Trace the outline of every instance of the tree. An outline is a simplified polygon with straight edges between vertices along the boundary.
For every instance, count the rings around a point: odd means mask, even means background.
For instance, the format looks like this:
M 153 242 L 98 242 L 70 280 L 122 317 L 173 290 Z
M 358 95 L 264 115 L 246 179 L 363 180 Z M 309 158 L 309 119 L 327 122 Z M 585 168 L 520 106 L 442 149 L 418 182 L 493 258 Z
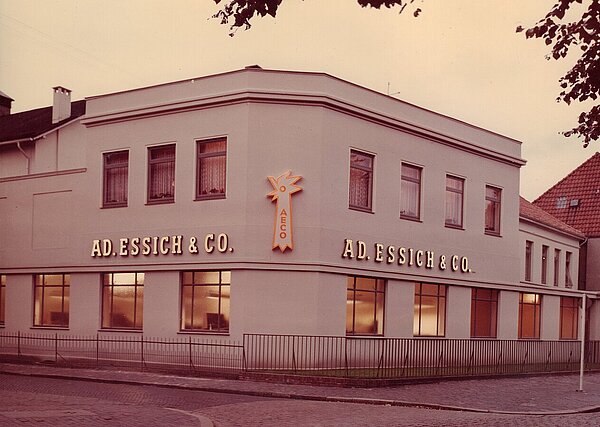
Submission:
M 565 22 L 570 8 L 575 3 L 582 4 L 582 0 L 558 0 L 546 16 L 524 32 L 527 38 L 544 38 L 546 45 L 551 45 L 551 53 L 546 58 L 558 60 L 566 57 L 571 47 L 578 45 L 582 53 L 571 70 L 559 80 L 562 90 L 557 98 L 558 102 L 562 101 L 570 105 L 573 100 L 582 102 L 589 99 L 597 100 L 600 94 L 600 0 L 589 0 L 586 11 L 576 20 L 572 22 Z M 578 119 L 578 125 L 569 131 L 561 132 L 566 137 L 575 136 L 584 138 L 583 146 L 587 147 L 591 141 L 596 141 L 600 136 L 600 105 L 595 105 L 587 112 L 582 112 Z M 517 32 L 524 31 L 523 27 L 519 26 Z
M 585 0 L 588 8 L 573 22 L 567 22 L 567 15 L 574 3 L 582 4 L 584 0 L 557 0 L 547 15 L 526 31 L 521 25 L 515 31 L 520 32 L 524 31 L 527 38 L 543 38 L 546 44 L 551 45 L 551 52 L 546 59 L 564 59 L 572 46 L 579 46 L 582 53 L 571 70 L 559 80 L 562 90 L 557 98 L 558 102 L 563 101 L 569 105 L 575 100 L 582 102 L 589 99 L 597 100 L 600 95 L 600 0 Z M 256 16 L 264 17 L 268 14 L 274 18 L 283 0 L 226 0 L 226 4 L 213 16 L 220 19 L 222 24 L 230 24 L 230 35 L 243 26 L 247 29 L 251 27 L 250 20 Z M 587 112 L 582 112 L 579 116 L 577 126 L 568 131 L 560 132 L 567 137 L 574 136 L 584 138 L 583 146 L 587 147 L 591 141 L 596 141 L 600 136 L 600 105 L 595 105 Z M 378 9 L 384 6 L 389 8 L 398 6 L 401 13 L 416 0 L 356 0 L 361 7 L 369 6 Z M 416 18 L 422 10 L 416 7 L 412 13 Z M 223 0 L 214 0 L 217 5 Z

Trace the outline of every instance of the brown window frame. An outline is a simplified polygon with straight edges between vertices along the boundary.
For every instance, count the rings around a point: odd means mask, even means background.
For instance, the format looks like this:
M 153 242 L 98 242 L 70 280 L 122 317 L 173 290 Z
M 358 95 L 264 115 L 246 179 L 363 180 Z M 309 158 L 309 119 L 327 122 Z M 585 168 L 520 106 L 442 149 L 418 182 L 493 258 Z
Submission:
M 425 283 L 415 282 L 414 299 L 413 335 L 415 337 L 445 337 L 447 305 L 447 300 L 448 286 L 439 284 Z M 436 301 L 436 332 L 433 334 L 424 334 L 422 331 L 423 309 L 422 301 L 423 297 L 435 297 Z M 437 288 L 435 294 L 427 293 L 423 293 L 423 286 L 433 286 Z M 443 307 L 443 314 L 440 313 L 440 308 Z M 440 322 L 442 326 L 440 329 Z
M 447 174 L 446 177 L 446 198 L 445 221 L 445 226 L 449 228 L 463 229 L 464 225 L 464 197 L 465 179 L 453 175 Z M 454 194 L 458 194 L 460 199 L 460 214 L 459 223 L 456 223 L 449 221 L 453 218 L 449 218 L 447 208 L 448 204 L 448 200 L 450 193 Z M 461 186 L 460 190 L 449 186 L 448 183 L 449 180 L 460 182 Z
M 498 307 L 499 291 L 494 289 L 472 288 L 471 303 L 471 338 L 497 338 L 498 314 Z M 490 330 L 488 334 L 477 334 L 477 320 L 481 318 L 481 312 L 478 316 L 478 309 L 480 306 L 479 302 L 490 305 Z
M 143 330 L 143 301 L 144 297 L 143 292 L 145 277 L 145 273 L 139 272 L 119 272 L 117 273 L 103 273 L 101 276 L 101 299 L 102 303 L 101 312 L 101 329 L 132 330 Z M 133 316 L 133 326 L 129 326 L 115 325 L 114 318 L 115 313 L 113 308 L 114 306 L 114 287 L 133 287 L 134 291 Z M 134 274 L 134 283 L 123 283 L 115 285 L 114 275 L 123 273 L 128 274 Z M 109 292 L 110 298 L 110 308 L 105 307 L 105 292 Z M 142 304 L 142 319 L 137 319 L 138 304 Z M 108 320 L 105 315 L 105 310 L 108 310 Z M 107 276 L 111 276 L 110 280 L 105 280 Z M 138 291 L 141 287 L 141 298 Z
M 196 201 L 205 200 L 210 200 L 225 199 L 227 191 L 227 153 L 228 141 L 226 137 L 218 137 L 220 138 L 215 138 L 196 140 L 196 180 L 195 199 Z M 224 192 L 217 192 L 210 194 L 201 194 L 202 159 L 210 158 L 213 157 L 224 157 L 225 161 L 225 167 L 223 180 L 225 185 Z M 225 150 L 205 153 L 201 153 L 200 147 L 204 144 L 209 143 L 213 143 L 216 142 L 225 142 Z
M 352 149 L 350 151 L 350 163 L 349 186 L 349 208 L 355 210 L 371 213 L 373 212 L 373 186 L 375 162 L 375 155 L 361 151 Z M 367 205 L 360 205 L 352 204 L 352 190 L 356 183 L 353 179 L 352 169 L 368 173 L 368 186 Z M 354 155 L 362 156 L 370 159 L 371 166 L 367 167 L 353 162 L 352 157 Z
M 380 336 L 384 335 L 385 304 L 386 306 L 385 296 L 387 284 L 384 279 L 362 276 L 347 276 L 347 294 L 346 303 L 352 305 L 352 314 L 351 329 L 348 328 L 348 315 L 347 313 L 346 326 L 346 336 Z M 374 295 L 373 316 L 373 324 L 375 327 L 376 332 L 369 333 L 367 332 L 356 332 L 356 304 L 357 300 L 356 295 L 357 291 L 363 293 L 369 293 Z M 374 281 L 374 285 L 372 289 L 358 288 L 357 283 L 358 279 Z M 383 303 L 383 307 L 381 311 L 381 319 L 378 318 L 378 305 L 377 307 L 378 296 L 382 296 Z M 352 286 L 350 286 L 350 281 L 352 281 Z M 352 298 L 349 298 L 350 294 L 352 294 Z
M 547 282 L 548 264 L 549 246 L 547 245 L 542 245 L 541 269 L 541 283 L 545 285 Z
M 580 298 L 572 297 L 561 297 L 560 302 L 560 331 L 559 338 L 562 340 L 578 340 L 579 326 L 579 303 L 581 300 Z M 564 334 L 564 325 L 565 317 L 570 313 L 567 313 L 570 309 L 571 323 L 572 326 L 569 334 Z
M 530 282 L 532 281 L 533 265 L 533 258 L 534 242 L 526 239 L 525 250 L 525 281 Z
M 0 325 L 4 325 L 5 323 L 5 317 L 6 297 L 6 286 L 7 276 L 4 274 L 0 274 Z
M 147 158 L 148 162 L 147 169 L 147 204 L 163 204 L 174 203 L 175 199 L 175 182 L 176 160 L 176 144 L 165 144 L 156 146 L 148 147 Z M 173 179 L 171 187 L 172 187 L 172 194 L 168 194 L 160 196 L 153 196 L 153 190 L 152 185 L 154 181 L 153 173 L 157 173 L 154 168 L 156 165 L 169 165 L 172 169 L 172 173 Z M 152 159 L 152 152 L 168 149 L 172 150 L 172 156 L 156 159 Z
M 209 271 L 197 270 L 182 272 L 181 277 L 180 310 L 180 332 L 199 332 L 222 333 L 229 333 L 230 322 L 225 320 L 222 301 L 225 297 L 222 290 L 227 287 L 231 296 L 231 270 L 213 270 Z M 207 313 L 207 327 L 203 328 L 194 328 L 194 317 L 195 295 L 195 289 L 205 287 L 218 287 L 218 309 L 217 313 Z M 184 288 L 191 288 L 192 292 L 192 298 L 190 310 L 191 327 L 185 327 L 185 311 L 184 307 L 185 303 L 184 298 L 185 295 Z M 219 283 L 204 283 L 200 281 L 196 282 L 196 273 L 219 273 Z M 208 320 L 208 314 L 215 314 L 214 319 L 216 322 L 216 327 L 212 327 L 213 323 Z M 191 273 L 192 277 L 191 283 L 186 283 L 186 275 Z M 229 277 L 228 282 L 224 277 L 224 273 Z
M 401 162 L 401 179 L 400 190 L 401 194 L 400 199 L 400 218 L 415 221 L 421 221 L 422 184 L 423 168 L 406 162 Z M 406 213 L 402 204 L 402 194 L 405 183 L 417 184 L 416 214 L 413 215 Z M 414 178 L 405 174 L 405 168 L 417 171 L 418 173 L 418 177 Z
M 60 273 L 54 274 L 34 274 L 34 294 L 33 327 L 46 327 L 69 328 L 70 287 L 70 274 Z M 52 322 L 52 318 L 49 323 L 44 322 L 44 310 L 46 306 L 45 301 L 45 290 L 49 288 L 61 288 L 61 312 L 54 312 L 58 314 L 56 322 Z M 61 285 L 47 284 L 45 278 L 49 276 L 61 276 Z M 41 294 L 41 300 L 38 300 L 38 289 Z
M 502 195 L 502 189 L 491 185 L 485 185 L 485 201 L 484 224 L 484 228 L 485 234 L 495 236 L 500 236 L 501 230 L 501 217 Z M 494 227 L 489 229 L 487 222 L 487 211 L 488 203 L 492 203 L 494 206 Z M 488 194 L 488 190 L 494 190 L 498 191 L 498 197 Z
M 120 150 L 104 153 L 103 154 L 103 185 L 102 208 L 111 208 L 124 207 L 128 206 L 128 202 L 129 158 L 129 150 Z M 112 169 L 122 168 L 126 167 L 125 176 L 125 187 L 123 192 L 126 200 L 108 201 L 109 175 L 109 171 Z M 108 163 L 110 155 L 119 155 L 122 154 L 127 154 L 127 160 L 119 163 L 111 164 Z
M 519 292 L 519 302 L 518 325 L 518 339 L 527 339 L 538 340 L 540 339 L 541 321 L 541 316 L 542 312 L 541 308 L 542 302 L 542 295 L 537 293 L 529 293 Z M 526 306 L 533 306 L 534 310 L 533 325 L 533 336 L 529 337 L 524 336 L 523 331 L 524 321 L 523 316 L 523 312 Z M 530 295 L 534 296 L 534 303 L 524 301 L 524 295 Z

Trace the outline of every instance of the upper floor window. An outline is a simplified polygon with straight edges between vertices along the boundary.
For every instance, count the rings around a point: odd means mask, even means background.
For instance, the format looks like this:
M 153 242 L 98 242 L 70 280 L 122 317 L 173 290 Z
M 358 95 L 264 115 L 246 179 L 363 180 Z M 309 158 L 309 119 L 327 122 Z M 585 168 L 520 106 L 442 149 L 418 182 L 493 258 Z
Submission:
M 102 294 L 102 328 L 135 329 L 142 329 L 143 321 L 143 305 L 144 273 L 103 273 Z
M 472 288 L 471 309 L 471 337 L 482 338 L 495 338 L 497 333 L 497 317 L 498 297 L 499 291 L 494 289 Z
M 573 287 L 573 284 L 571 275 L 571 271 L 572 253 L 568 251 L 566 252 L 565 271 L 565 286 L 569 288 Z
M 128 196 L 128 164 L 129 152 L 125 150 L 116 152 L 106 153 L 103 156 L 103 207 L 118 207 L 127 206 Z
M 553 281 L 553 286 L 558 286 L 559 282 L 560 262 L 560 253 L 561 253 L 560 249 L 555 249 L 554 254 L 554 266 L 553 270 L 554 274 Z
M 486 186 L 485 205 L 485 231 L 487 234 L 500 235 L 500 223 L 501 201 L 501 189 L 490 186 Z
M 368 211 L 372 211 L 373 174 L 374 170 L 374 156 L 372 155 L 353 150 L 350 151 L 350 170 L 349 193 L 349 207 L 355 209 Z
M 3 325 L 5 322 L 5 303 L 6 295 L 5 297 L 6 291 L 6 275 L 0 275 L 0 325 Z
M 532 260 L 533 242 L 531 241 L 526 241 L 525 252 L 525 281 L 531 281 L 532 279 Z
M 69 323 L 70 274 L 39 274 L 35 275 L 34 292 L 34 326 L 49 326 L 68 327 Z
M 541 275 L 541 283 L 543 284 L 547 284 L 547 279 L 548 261 L 548 257 L 549 247 L 546 245 L 542 245 L 542 254 Z
M 228 332 L 230 315 L 230 293 L 231 271 L 196 271 L 194 272 L 183 272 L 182 277 L 181 308 L 181 330 L 194 331 Z
M 421 189 L 421 182 L 422 168 L 404 163 L 401 163 L 401 179 L 400 212 L 400 217 L 402 218 L 420 220 Z
M 446 289 L 446 285 L 415 283 L 414 306 L 413 336 L 428 336 L 441 337 L 445 336 Z
M 226 138 L 197 141 L 197 165 L 196 188 L 196 200 L 205 199 L 216 199 L 225 198 L 226 192 L 226 170 L 227 142 Z
M 520 293 L 519 298 L 518 337 L 521 339 L 540 339 L 541 312 L 541 295 L 534 293 Z
M 347 302 L 346 333 L 349 335 L 367 334 L 372 335 L 382 335 L 384 331 L 383 328 L 384 310 L 385 294 L 385 281 L 382 279 L 369 278 L 365 277 L 349 276 L 347 279 Z
M 451 227 L 462 228 L 463 224 L 463 207 L 464 185 L 464 179 L 459 178 L 448 175 L 446 177 L 446 194 L 445 217 L 445 225 Z
M 148 148 L 148 203 L 171 203 L 174 201 L 175 189 L 175 144 Z

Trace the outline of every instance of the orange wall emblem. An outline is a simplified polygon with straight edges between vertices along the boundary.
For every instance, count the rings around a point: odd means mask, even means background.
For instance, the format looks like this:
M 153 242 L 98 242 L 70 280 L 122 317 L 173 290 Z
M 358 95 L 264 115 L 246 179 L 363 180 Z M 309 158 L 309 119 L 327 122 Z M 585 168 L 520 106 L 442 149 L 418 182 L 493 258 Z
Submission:
M 272 201 L 276 202 L 276 210 L 272 249 L 278 248 L 283 252 L 288 248 L 293 251 L 292 214 L 292 206 L 291 195 L 302 190 L 302 187 L 295 184 L 303 177 L 292 175 L 291 171 L 288 171 L 276 178 L 269 176 L 268 179 L 274 190 L 267 194 L 267 197 L 272 197 Z

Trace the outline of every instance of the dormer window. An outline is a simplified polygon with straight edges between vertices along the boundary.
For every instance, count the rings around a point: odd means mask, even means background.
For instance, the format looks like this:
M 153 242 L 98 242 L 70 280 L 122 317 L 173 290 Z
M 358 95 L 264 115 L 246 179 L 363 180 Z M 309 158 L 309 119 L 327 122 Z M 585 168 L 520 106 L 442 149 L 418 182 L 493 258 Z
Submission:
M 565 196 L 561 196 L 557 198 L 556 203 L 556 208 L 559 209 L 563 209 L 567 207 L 567 197 Z

